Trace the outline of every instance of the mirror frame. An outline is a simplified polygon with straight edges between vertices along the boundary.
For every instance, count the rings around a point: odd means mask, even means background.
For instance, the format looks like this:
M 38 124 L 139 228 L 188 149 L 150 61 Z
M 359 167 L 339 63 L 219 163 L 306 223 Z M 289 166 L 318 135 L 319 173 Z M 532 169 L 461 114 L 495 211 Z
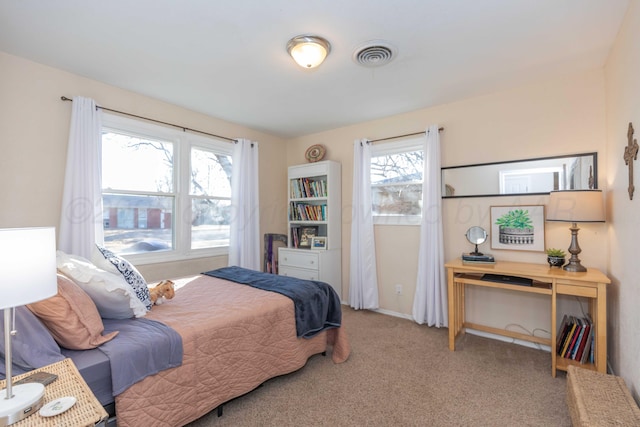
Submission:
M 580 153 L 567 155 L 552 156 L 505 161 L 453 166 L 441 167 L 442 197 L 444 199 L 479 197 L 497 197 L 512 196 L 535 195 L 548 195 L 552 190 L 544 192 L 516 193 L 500 194 L 487 193 L 487 194 L 453 195 L 449 196 L 445 195 L 444 188 L 445 183 L 444 176 L 445 170 L 487 166 L 516 163 L 529 162 L 566 158 L 591 156 L 593 159 L 593 173 L 594 189 L 598 189 L 598 176 L 597 172 L 598 168 L 597 159 L 597 152 L 588 152 L 584 153 Z
M 479 245 L 485 243 L 488 238 L 488 234 L 486 230 L 483 228 L 479 226 L 473 226 L 469 228 L 465 234 L 466 238 L 467 238 L 468 242 L 474 245 Z M 484 238 L 480 239 L 479 238 L 472 242 L 471 235 L 474 232 L 479 232 L 483 233 L 483 237 Z

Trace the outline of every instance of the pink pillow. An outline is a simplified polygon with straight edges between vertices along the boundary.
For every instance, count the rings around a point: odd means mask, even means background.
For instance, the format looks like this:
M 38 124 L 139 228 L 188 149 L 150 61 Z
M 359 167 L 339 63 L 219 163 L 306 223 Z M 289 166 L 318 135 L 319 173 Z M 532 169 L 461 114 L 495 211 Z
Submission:
M 98 310 L 90 297 L 77 285 L 64 275 L 57 274 L 58 294 L 48 299 L 27 305 L 30 310 L 44 323 L 60 346 L 74 350 L 83 350 L 95 348 L 115 337 L 119 333 L 115 331 L 103 336 L 104 326 Z

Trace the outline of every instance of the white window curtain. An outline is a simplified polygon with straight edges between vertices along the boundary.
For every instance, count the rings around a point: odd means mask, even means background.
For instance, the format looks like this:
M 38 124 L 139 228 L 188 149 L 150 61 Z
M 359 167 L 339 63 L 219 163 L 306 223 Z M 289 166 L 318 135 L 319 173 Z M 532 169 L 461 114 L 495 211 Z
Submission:
M 90 259 L 93 247 L 96 243 L 102 243 L 104 239 L 102 223 L 101 170 L 101 110 L 97 109 L 95 101 L 91 99 L 82 97 L 73 97 L 72 111 L 68 147 L 59 236 L 59 249 L 67 253 L 78 255 Z
M 422 209 L 417 281 L 413 307 L 413 318 L 418 323 L 437 327 L 448 326 L 447 283 L 444 266 L 444 253 L 441 196 L 441 165 L 439 132 L 437 125 L 432 125 L 427 129 L 424 144 L 424 159 Z
M 370 144 L 366 139 L 354 141 L 354 157 L 352 219 L 351 238 L 349 304 L 353 309 L 377 309 L 379 305 L 375 247 L 372 212 L 370 167 L 371 163 L 371 149 Z
M 259 179 L 258 166 L 259 155 L 258 148 L 258 143 L 243 139 L 239 139 L 235 145 L 232 157 L 232 178 L 231 182 L 232 188 L 231 203 L 232 215 L 230 227 L 229 260 L 229 265 L 242 267 L 255 270 L 261 270 L 260 253 Z

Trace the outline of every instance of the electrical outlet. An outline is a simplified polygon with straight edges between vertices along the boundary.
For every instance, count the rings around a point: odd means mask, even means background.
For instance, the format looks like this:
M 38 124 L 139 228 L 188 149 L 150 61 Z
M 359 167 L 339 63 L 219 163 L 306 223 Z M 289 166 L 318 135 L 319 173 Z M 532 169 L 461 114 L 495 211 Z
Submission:
M 402 286 L 401 284 L 397 284 L 396 283 L 395 288 L 396 295 L 402 295 Z

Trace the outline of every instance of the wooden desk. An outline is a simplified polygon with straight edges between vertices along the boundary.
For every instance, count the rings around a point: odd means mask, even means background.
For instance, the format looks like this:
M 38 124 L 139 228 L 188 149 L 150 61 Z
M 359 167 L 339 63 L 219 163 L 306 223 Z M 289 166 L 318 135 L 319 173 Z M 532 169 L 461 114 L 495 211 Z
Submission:
M 556 377 L 556 369 L 567 371 L 569 365 L 575 365 L 605 373 L 607 361 L 606 316 L 606 285 L 610 284 L 610 280 L 598 270 L 590 269 L 583 273 L 568 272 L 559 268 L 551 268 L 547 265 L 511 262 L 497 262 L 493 264 L 465 264 L 459 258 L 444 264 L 448 272 L 448 310 L 449 332 L 449 349 L 454 352 L 456 338 L 468 328 L 545 345 L 551 347 L 552 369 L 552 376 Z M 503 289 L 520 293 L 524 296 L 531 293 L 549 295 L 551 314 L 551 338 L 535 337 L 517 332 L 471 323 L 465 321 L 465 289 L 466 285 Z M 570 295 L 589 298 L 589 312 L 592 318 L 595 331 L 594 340 L 594 364 L 581 364 L 576 361 L 557 356 L 556 348 L 557 322 L 557 295 Z M 492 282 L 481 280 L 481 276 L 486 273 L 532 278 L 534 282 L 534 286 L 525 286 Z
M 106 420 L 108 415 L 91 391 L 77 369 L 72 360 L 67 358 L 59 362 L 14 377 L 14 382 L 34 372 L 44 371 L 58 375 L 57 379 L 45 387 L 44 403 L 46 404 L 55 399 L 66 396 L 74 396 L 77 400 L 74 406 L 61 414 L 51 417 L 42 417 L 39 413 L 35 413 L 24 419 L 10 426 L 23 427 L 75 426 L 94 426 Z M 6 380 L 0 380 L 0 389 L 4 388 Z

